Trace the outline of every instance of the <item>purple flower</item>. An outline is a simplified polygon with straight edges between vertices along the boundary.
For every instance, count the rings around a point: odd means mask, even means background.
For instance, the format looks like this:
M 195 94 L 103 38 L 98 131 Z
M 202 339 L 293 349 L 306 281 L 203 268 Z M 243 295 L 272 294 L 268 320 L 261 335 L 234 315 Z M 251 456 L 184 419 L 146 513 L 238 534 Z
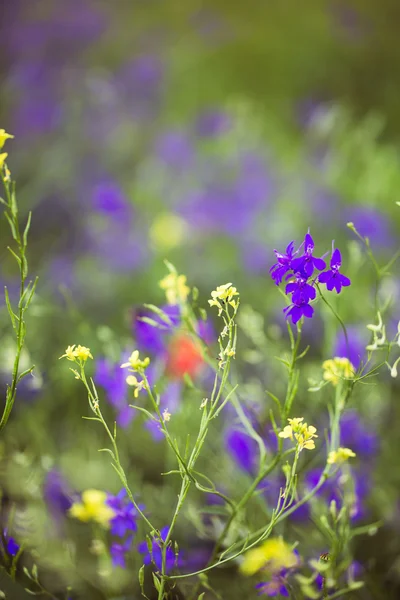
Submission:
M 187 134 L 180 131 L 173 131 L 175 130 L 164 133 L 160 136 L 156 142 L 156 154 L 159 159 L 160 160 L 169 167 L 179 169 L 187 169 L 193 161 L 194 155 L 194 150 L 190 139 Z
M 275 248 L 274 252 L 278 261 L 270 268 L 270 274 L 276 285 L 279 285 L 284 277 L 288 271 L 292 269 L 292 262 L 294 257 L 298 251 L 294 252 L 294 241 L 289 243 L 286 249 L 286 254 L 280 254 Z
M 57 527 L 61 527 L 63 518 L 72 504 L 72 492 L 67 482 L 61 473 L 58 470 L 54 469 L 47 473 L 43 489 L 43 496 L 51 516 L 55 522 Z
M 334 347 L 333 356 L 348 358 L 356 370 L 360 367 L 361 362 L 365 362 L 366 356 L 366 352 L 365 348 L 368 343 L 368 335 L 366 335 L 366 329 L 356 325 L 346 326 L 347 332 L 347 341 L 342 330 L 340 329 L 337 335 Z
M 325 283 L 328 290 L 331 291 L 335 289 L 337 293 L 340 293 L 342 286 L 349 286 L 351 283 L 350 279 L 339 272 L 341 265 L 341 254 L 339 250 L 335 249 L 333 253 L 331 258 L 330 265 L 331 269 L 325 272 L 320 274 L 318 278 L 320 283 Z
M 296 273 L 296 281 L 287 284 L 285 291 L 286 295 L 292 293 L 292 302 L 297 305 L 300 305 L 304 303 L 308 304 L 312 300 L 314 300 L 316 296 L 316 292 L 315 288 L 311 285 L 307 283 L 307 279 L 303 277 L 300 273 Z
M 285 579 L 279 575 L 273 576 L 271 580 L 267 582 L 261 582 L 254 587 L 259 590 L 257 595 L 266 595 L 270 597 L 280 596 L 289 597 L 289 593 L 286 584 Z
M 112 563 L 114 567 L 126 568 L 126 554 L 131 550 L 132 544 L 133 536 L 129 536 L 123 543 L 113 542 L 110 547 L 110 552 L 112 560 Z
M 7 552 L 10 556 L 16 556 L 16 555 L 20 549 L 20 545 L 16 542 L 14 538 L 10 536 L 10 537 L 7 538 L 6 546 Z M 3 536 L 7 537 L 7 531 L 5 531 Z
M 296 324 L 303 316 L 307 318 L 312 318 L 314 311 L 312 306 L 305 302 L 301 302 L 300 304 L 293 304 L 285 308 L 284 311 L 286 318 L 290 318 L 288 317 L 291 316 L 293 324 Z
M 129 387 L 126 382 L 126 373 L 120 367 L 123 361 L 123 359 L 117 363 L 113 363 L 108 358 L 100 357 L 96 359 L 95 368 L 95 378 L 98 384 L 103 387 L 106 393 L 106 397 L 109 402 L 117 411 L 117 423 L 122 427 L 128 427 L 135 415 L 134 410 L 129 407 L 128 401 Z
M 154 539 L 152 541 L 152 549 L 150 554 L 146 541 L 141 542 L 137 547 L 139 552 L 144 554 L 143 561 L 145 565 L 149 565 L 152 561 L 160 572 L 162 569 L 162 550 L 159 542 Z M 169 545 L 166 551 L 166 572 L 169 572 L 174 567 L 176 560 L 175 554 L 171 546 Z M 165 541 L 169 531 L 169 527 L 167 526 L 160 530 L 160 534 L 161 540 Z
M 240 468 L 244 471 L 250 474 L 254 474 L 257 464 L 258 450 L 258 446 L 255 440 L 242 431 L 234 429 L 229 429 L 225 435 L 225 448 Z
M 304 240 L 304 252 L 303 256 L 293 259 L 291 263 L 291 267 L 294 272 L 299 272 L 304 274 L 305 278 L 311 277 L 314 271 L 314 268 L 321 271 L 321 270 L 325 269 L 326 265 L 325 261 L 321 258 L 314 257 L 313 254 L 314 246 L 314 242 L 312 236 L 308 233 L 307 233 Z
M 133 327 L 138 349 L 144 352 L 150 352 L 157 355 L 165 352 L 167 347 L 167 337 L 180 322 L 180 308 L 176 305 L 165 305 L 160 308 L 170 318 L 171 324 L 170 326 L 155 313 L 144 309 L 140 309 L 135 312 Z M 158 323 L 161 327 L 157 327 L 143 321 L 141 321 L 141 317 L 148 317 Z
M 211 138 L 216 137 L 226 132 L 231 127 L 231 120 L 227 114 L 220 110 L 208 110 L 199 115 L 196 124 L 196 132 L 199 136 Z
M 351 447 L 358 457 L 362 457 L 369 458 L 376 454 L 379 446 L 379 442 L 377 434 L 367 428 L 355 411 L 350 411 L 345 413 L 340 422 L 340 429 L 341 443 L 343 447 Z
M 116 496 L 109 496 L 106 502 L 115 512 L 115 516 L 110 520 L 111 530 L 110 528 L 111 534 L 123 538 L 127 532 L 137 532 L 137 520 L 139 515 L 133 503 L 128 500 L 126 490 L 122 489 Z

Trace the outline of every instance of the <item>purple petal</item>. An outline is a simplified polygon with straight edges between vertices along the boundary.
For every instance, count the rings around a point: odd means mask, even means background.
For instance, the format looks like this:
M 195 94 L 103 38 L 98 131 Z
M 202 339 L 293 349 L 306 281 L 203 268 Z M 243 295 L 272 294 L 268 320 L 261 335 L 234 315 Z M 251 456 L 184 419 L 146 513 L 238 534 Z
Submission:
M 315 258 L 314 256 L 313 261 L 314 267 L 319 270 L 322 270 L 326 268 L 326 264 L 324 260 L 320 258 Z
M 313 316 L 314 310 L 312 306 L 308 304 L 304 304 L 302 308 L 302 311 L 305 317 L 310 318 Z
M 305 236 L 304 244 L 305 248 L 305 250 L 306 252 L 309 246 L 311 250 L 311 252 L 314 248 L 314 242 L 312 237 L 308 232 Z
M 335 249 L 332 255 L 330 263 L 332 268 L 333 266 L 340 267 L 341 265 L 341 254 L 339 250 L 340 249 Z
M 331 270 L 329 270 L 325 272 L 319 274 L 318 279 L 320 283 L 327 283 L 331 278 L 333 274 Z
M 351 284 L 351 280 L 347 277 L 341 274 L 340 277 L 340 279 L 342 286 L 350 286 Z

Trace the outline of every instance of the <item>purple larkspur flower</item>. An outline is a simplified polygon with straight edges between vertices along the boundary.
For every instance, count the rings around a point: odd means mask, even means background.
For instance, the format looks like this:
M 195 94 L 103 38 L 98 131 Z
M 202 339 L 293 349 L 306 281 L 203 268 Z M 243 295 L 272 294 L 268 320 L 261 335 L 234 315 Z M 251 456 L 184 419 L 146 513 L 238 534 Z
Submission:
M 333 253 L 330 262 L 330 268 L 331 269 L 319 274 L 318 279 L 320 283 L 325 283 L 328 290 L 331 291 L 335 289 L 337 293 L 340 293 L 342 286 L 349 286 L 351 283 L 350 279 L 344 275 L 340 273 L 340 268 L 342 263 L 340 251 L 336 248 Z
M 292 294 L 292 300 L 293 304 L 300 305 L 304 303 L 308 304 L 310 301 L 315 299 L 316 295 L 316 291 L 314 287 L 308 283 L 307 284 L 307 279 L 303 277 L 300 273 L 296 273 L 296 280 L 287 284 L 285 291 L 286 295 Z
M 149 552 L 146 540 L 140 543 L 137 548 L 140 553 L 144 554 L 143 559 L 144 564 L 149 566 L 153 561 L 156 567 L 160 572 L 162 569 L 162 552 L 160 543 L 154 539 L 152 541 L 152 548 L 151 553 Z M 170 572 L 174 567 L 176 560 L 175 554 L 171 546 L 169 545 L 166 551 L 166 573 Z M 160 530 L 160 536 L 162 541 L 166 540 L 169 530 L 169 525 Z
M 258 595 L 266 595 L 270 597 L 280 596 L 289 597 L 289 593 L 287 587 L 285 579 L 279 575 L 275 575 L 269 581 L 258 583 L 255 587 L 258 591 Z
M 341 443 L 343 447 L 349 447 L 356 453 L 358 458 L 370 458 L 375 455 L 379 447 L 379 438 L 377 434 L 366 427 L 357 412 L 353 411 L 349 411 L 344 414 L 340 423 L 340 429 Z
M 292 262 L 298 251 L 294 252 L 294 240 L 287 245 L 285 254 L 283 254 L 274 249 L 277 261 L 270 269 L 270 274 L 276 285 L 280 284 L 283 278 L 292 268 Z
M 313 239 L 310 233 L 306 233 L 304 241 L 304 252 L 301 257 L 295 258 L 291 261 L 291 267 L 294 272 L 298 272 L 304 275 L 306 279 L 312 276 L 314 269 L 321 271 L 325 269 L 326 265 L 325 261 L 321 258 L 315 257 L 313 255 L 314 247 L 315 247 Z
M 73 502 L 73 493 L 67 481 L 61 473 L 61 472 L 56 469 L 52 469 L 47 473 L 43 487 L 43 496 L 51 516 L 56 524 L 57 527 L 61 527 L 66 514 Z
M 225 447 L 227 451 L 239 467 L 244 471 L 250 474 L 254 473 L 257 466 L 258 446 L 255 440 L 242 431 L 230 427 L 225 434 Z
M 365 327 L 363 328 L 358 325 L 346 325 L 347 335 L 347 341 L 342 329 L 339 330 L 335 340 L 333 356 L 349 358 L 349 360 L 356 370 L 360 367 L 361 363 L 366 361 L 366 352 L 365 348 L 368 343 L 368 334 Z
M 285 308 L 284 311 L 286 318 L 291 317 L 293 324 L 296 324 L 303 316 L 307 318 L 312 318 L 314 311 L 312 306 L 306 302 L 302 302 L 299 304 L 293 304 Z
M 4 534 L 6 538 L 6 549 L 9 555 L 12 556 L 16 556 L 20 549 L 20 546 L 13 537 L 9 536 L 8 538 L 7 535 L 7 531 L 5 531 Z
M 122 489 L 116 496 L 109 495 L 106 502 L 114 511 L 115 515 L 110 521 L 110 528 L 111 534 L 123 538 L 127 532 L 137 532 L 137 521 L 139 514 L 133 503 L 127 498 L 127 493 L 125 489 Z M 144 507 L 140 506 L 141 511 Z
M 117 410 L 117 424 L 124 428 L 129 426 L 135 415 L 135 411 L 129 407 L 128 399 L 129 393 L 129 387 L 126 381 L 126 373 L 119 367 L 123 362 L 124 355 L 119 362 L 115 363 L 104 357 L 97 358 L 95 362 L 95 378 L 97 383 L 104 388 L 108 402 Z
M 187 133 L 177 130 L 171 130 L 160 135 L 155 144 L 155 151 L 157 158 L 169 167 L 179 169 L 183 168 L 185 169 L 189 168 L 194 158 L 194 150 L 192 142 Z
M 226 132 L 231 126 L 231 120 L 227 113 L 218 109 L 213 110 L 209 109 L 199 114 L 195 127 L 196 133 L 200 136 L 209 138 L 216 137 Z
M 133 332 L 135 336 L 138 349 L 144 352 L 149 352 L 158 355 L 166 351 L 168 336 L 180 322 L 180 309 L 178 305 L 165 305 L 160 307 L 171 321 L 170 325 L 160 318 L 160 316 L 153 312 L 145 309 L 137 309 L 134 314 L 133 328 Z M 142 317 L 148 317 L 160 325 L 159 327 L 154 326 L 141 320 Z
M 110 552 L 112 563 L 114 567 L 119 567 L 125 569 L 126 567 L 126 554 L 132 549 L 132 544 L 133 536 L 128 536 L 124 542 L 119 542 L 113 541 L 110 547 Z

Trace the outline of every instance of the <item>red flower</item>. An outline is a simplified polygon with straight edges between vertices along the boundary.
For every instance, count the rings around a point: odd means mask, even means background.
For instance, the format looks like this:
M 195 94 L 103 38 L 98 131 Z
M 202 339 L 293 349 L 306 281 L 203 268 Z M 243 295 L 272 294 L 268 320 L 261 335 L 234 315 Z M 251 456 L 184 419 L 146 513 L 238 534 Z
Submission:
M 196 376 L 202 368 L 204 361 L 200 346 L 191 338 L 186 334 L 177 334 L 172 340 L 168 348 L 168 353 L 166 371 L 169 376 L 175 378 L 182 378 L 186 372 L 191 378 Z

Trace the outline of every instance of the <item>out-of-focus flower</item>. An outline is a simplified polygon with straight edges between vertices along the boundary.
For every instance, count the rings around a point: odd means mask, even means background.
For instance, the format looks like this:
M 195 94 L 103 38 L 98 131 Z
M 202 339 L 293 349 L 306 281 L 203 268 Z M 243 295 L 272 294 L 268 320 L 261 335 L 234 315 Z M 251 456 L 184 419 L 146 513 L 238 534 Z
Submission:
M 59 471 L 55 469 L 53 469 L 47 473 L 44 483 L 43 490 L 43 496 L 51 516 L 57 526 L 61 526 L 63 519 L 72 505 L 73 502 L 72 497 L 73 495 L 68 483 Z
M 242 563 L 240 565 L 240 572 L 245 575 L 249 576 L 253 575 L 262 569 L 267 569 L 271 574 L 280 572 L 283 569 L 288 569 L 297 565 L 298 561 L 298 557 L 289 544 L 288 544 L 281 537 L 277 538 L 271 538 L 256 548 L 252 549 L 245 553 Z
M 145 383 L 144 380 L 140 381 L 133 375 L 129 375 L 126 379 L 126 381 L 127 385 L 135 388 L 134 391 L 134 398 L 138 398 L 140 391 L 145 388 L 144 387 Z
M 350 220 L 354 225 L 361 236 L 368 239 L 374 248 L 386 248 L 394 245 L 396 240 L 389 220 L 381 211 L 373 207 L 357 205 L 349 207 L 345 212 L 345 223 Z
M 122 364 L 120 368 L 129 368 L 134 371 L 143 372 L 150 363 L 150 358 L 148 357 L 144 358 L 143 360 L 139 358 L 139 350 L 134 350 L 128 360 L 128 361 Z
M 342 357 L 346 357 L 354 367 L 356 369 L 358 369 L 362 361 L 365 360 L 366 355 L 365 348 L 368 342 L 366 333 L 364 329 L 357 325 L 346 325 L 347 335 L 347 341 L 342 329 L 338 333 L 334 345 L 333 356 Z
M 111 521 L 115 515 L 114 509 L 107 505 L 107 493 L 99 490 L 89 489 L 82 492 L 82 501 L 73 503 L 69 511 L 69 515 L 84 522 L 94 521 L 106 527 L 109 527 Z
M 341 443 L 345 446 L 350 445 L 359 458 L 366 457 L 371 457 L 375 455 L 379 446 L 379 442 L 377 434 L 366 426 L 362 421 L 359 415 L 356 411 L 348 411 L 342 416 L 340 424 L 340 433 Z
M 228 283 L 223 285 L 219 286 L 215 290 L 211 292 L 211 300 L 208 300 L 209 305 L 218 307 L 219 311 L 219 315 L 221 314 L 223 309 L 223 305 L 227 303 L 231 305 L 233 308 L 237 308 L 239 302 L 233 298 L 239 295 L 236 288 L 230 283 Z
M 257 464 L 258 448 L 256 441 L 243 431 L 237 429 L 229 428 L 225 435 L 225 448 L 241 469 L 250 474 L 255 474 Z
M 330 270 L 328 270 L 318 276 L 319 283 L 325 283 L 328 290 L 331 291 L 335 289 L 337 293 L 340 293 L 342 286 L 349 286 L 351 283 L 350 279 L 339 272 L 341 265 L 341 254 L 339 250 L 335 249 L 332 255 L 330 263 Z
M 104 357 L 96 358 L 94 379 L 98 385 L 104 388 L 107 401 L 112 405 L 117 412 L 116 420 L 118 425 L 124 428 L 128 427 L 134 417 L 135 413 L 128 405 L 128 397 L 129 393 L 126 373 L 121 370 L 119 362 L 113 362 Z
M 347 448 L 340 447 L 335 451 L 331 451 L 328 456 L 327 463 L 330 464 L 340 464 L 347 461 L 348 459 L 357 456 L 351 449 Z
M 1 153 L 0 156 L 0 168 L 1 170 L 3 166 L 6 159 L 8 155 L 8 153 Z
M 0 149 L 2 149 L 6 140 L 14 138 L 14 136 L 10 134 L 6 133 L 7 132 L 3 129 L 0 129 Z
M 184 333 L 178 333 L 171 341 L 168 347 L 167 352 L 166 373 L 171 377 L 181 379 L 186 373 L 192 378 L 198 375 L 204 364 L 204 360 L 201 347 L 197 342 L 188 335 Z
M 159 286 L 165 291 L 166 295 L 167 302 L 172 305 L 175 305 L 185 303 L 190 292 L 190 288 L 186 284 L 187 279 L 185 275 L 179 275 L 175 272 L 171 272 L 166 276 L 159 282 Z
M 122 489 L 116 496 L 108 495 L 106 502 L 107 506 L 111 508 L 113 512 L 113 516 L 110 520 L 110 530 L 111 534 L 122 538 L 128 533 L 135 533 L 137 530 L 137 522 L 139 514 L 133 503 L 128 499 L 126 490 Z M 140 505 L 141 511 L 144 507 Z
M 3 533 L 3 537 L 5 542 L 5 548 L 7 553 L 11 556 L 16 556 L 20 549 L 20 546 L 13 537 L 8 535 L 8 532 L 6 528 Z
M 344 379 L 353 379 L 355 375 L 355 371 L 354 367 L 351 363 L 348 358 L 342 357 L 335 357 L 335 358 L 324 361 L 322 365 L 323 371 L 324 371 L 323 376 L 324 380 L 330 382 L 336 387 L 340 381 Z
M 170 414 L 167 407 L 166 410 L 165 408 L 162 414 L 162 418 L 163 416 L 164 421 L 170 421 L 171 416 L 171 412 Z
M 110 547 L 110 553 L 112 561 L 113 567 L 119 567 L 125 569 L 126 567 L 126 554 L 131 550 L 132 546 L 133 536 L 128 536 L 125 541 L 121 542 L 113 541 Z
M 200 136 L 208 138 L 214 138 L 226 132 L 231 127 L 231 120 L 229 115 L 221 110 L 216 109 L 214 110 L 207 110 L 200 114 L 196 122 L 195 127 L 196 133 Z
M 170 168 L 181 169 L 188 169 L 194 159 L 194 149 L 191 141 L 187 133 L 177 130 L 173 130 L 163 133 L 156 142 L 156 147 L 155 152 L 157 157 Z
M 304 418 L 295 418 L 291 419 L 288 419 L 289 423 L 278 435 L 282 438 L 290 438 L 292 441 L 294 436 L 300 452 L 303 449 L 307 449 L 311 450 L 315 448 L 315 443 L 313 439 L 317 437 L 316 432 L 317 431 L 315 427 L 302 422 Z
M 144 309 L 140 309 L 135 312 L 133 330 L 137 345 L 140 351 L 153 353 L 159 355 L 165 352 L 167 347 L 168 337 L 179 324 L 181 316 L 181 308 L 177 305 L 168 304 L 161 306 L 161 310 L 168 319 L 169 323 L 159 315 L 151 311 Z M 151 318 L 158 326 L 153 325 L 140 319 L 144 317 Z
M 168 251 L 174 248 L 181 246 L 185 239 L 188 231 L 188 227 L 186 221 L 179 216 L 171 213 L 166 213 L 157 216 L 150 227 L 149 232 L 150 238 L 154 247 L 159 251 Z
M 138 551 L 143 554 L 144 554 L 143 561 L 145 565 L 149 565 L 153 560 L 156 567 L 160 572 L 162 569 L 162 552 L 160 542 L 154 539 L 152 541 L 152 549 L 150 554 L 146 541 L 141 542 L 138 546 Z M 174 567 L 176 560 L 175 554 L 171 546 L 169 545 L 166 551 L 166 572 L 169 572 Z M 160 530 L 160 536 L 162 541 L 165 541 L 169 531 L 169 527 L 167 526 Z
M 285 578 L 279 574 L 272 577 L 269 581 L 265 582 L 261 582 L 254 587 L 258 590 L 258 595 L 265 595 L 271 597 L 278 596 L 289 597 L 289 594 L 287 586 L 287 582 Z

